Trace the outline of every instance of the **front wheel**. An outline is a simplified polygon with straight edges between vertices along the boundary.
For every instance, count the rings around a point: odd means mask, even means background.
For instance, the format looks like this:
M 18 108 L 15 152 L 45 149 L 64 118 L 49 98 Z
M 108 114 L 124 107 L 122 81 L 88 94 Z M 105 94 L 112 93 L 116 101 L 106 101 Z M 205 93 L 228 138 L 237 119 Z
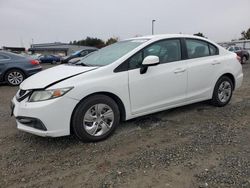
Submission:
M 72 128 L 73 132 L 78 139 L 82 141 L 93 142 L 102 140 L 106 138 L 112 134 L 119 123 L 120 119 L 120 114 L 119 109 L 115 101 L 111 98 L 105 95 L 94 95 L 82 101 L 77 107 L 72 117 Z
M 214 89 L 212 101 L 212 104 L 219 107 L 222 107 L 229 103 L 229 102 L 231 99 L 233 91 L 233 84 L 231 79 L 226 76 L 222 76 L 217 82 Z

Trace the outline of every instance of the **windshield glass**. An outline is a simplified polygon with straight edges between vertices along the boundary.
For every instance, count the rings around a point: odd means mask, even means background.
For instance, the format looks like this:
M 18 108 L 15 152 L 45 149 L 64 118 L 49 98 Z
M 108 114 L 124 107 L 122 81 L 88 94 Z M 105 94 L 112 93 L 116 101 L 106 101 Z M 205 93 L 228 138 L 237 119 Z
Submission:
M 134 39 L 136 40 L 130 40 L 118 42 L 109 46 L 106 47 L 99 50 L 94 53 L 91 53 L 91 55 L 87 56 L 77 63 L 79 66 L 79 64 L 93 66 L 104 66 L 112 63 L 120 58 L 137 47 L 143 43 L 147 41 L 147 40 L 139 40 Z

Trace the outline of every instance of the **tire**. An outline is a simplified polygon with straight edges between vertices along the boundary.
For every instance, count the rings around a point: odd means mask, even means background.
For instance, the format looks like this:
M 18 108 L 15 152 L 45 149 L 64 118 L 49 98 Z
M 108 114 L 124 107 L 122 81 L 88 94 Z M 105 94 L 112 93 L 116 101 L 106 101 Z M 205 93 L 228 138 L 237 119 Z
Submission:
M 71 125 L 72 130 L 74 134 L 80 141 L 87 142 L 93 142 L 100 141 L 110 136 L 114 132 L 120 121 L 120 114 L 118 106 L 115 101 L 111 98 L 105 95 L 94 95 L 80 102 L 74 111 L 72 118 Z
M 7 85 L 16 86 L 17 86 L 21 84 L 25 78 L 25 76 L 23 72 L 21 70 L 17 69 L 12 69 L 8 71 L 7 72 L 5 75 L 5 79 L 4 77 L 5 81 L 9 84 Z
M 245 56 L 244 55 L 241 59 L 241 63 L 244 64 L 247 62 L 247 57 Z
M 226 105 L 230 102 L 233 92 L 233 84 L 232 80 L 228 77 L 226 76 L 222 76 L 217 82 L 214 89 L 213 94 L 212 100 L 211 101 L 213 105 L 218 107 L 222 107 Z

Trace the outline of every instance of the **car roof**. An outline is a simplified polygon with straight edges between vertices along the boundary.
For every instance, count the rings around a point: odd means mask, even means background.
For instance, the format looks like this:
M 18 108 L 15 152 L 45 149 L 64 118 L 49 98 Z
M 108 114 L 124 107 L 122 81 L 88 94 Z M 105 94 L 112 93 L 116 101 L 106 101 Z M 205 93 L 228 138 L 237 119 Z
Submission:
M 139 37 L 132 38 L 124 40 L 124 41 L 129 40 L 148 40 L 150 41 L 155 40 L 155 41 L 164 39 L 177 38 L 186 38 L 197 39 L 201 40 L 206 41 L 218 47 L 220 46 L 217 43 L 210 40 L 206 38 L 198 36 L 186 34 L 159 34 L 157 35 L 151 35 Z
M 138 37 L 126 39 L 127 40 L 144 40 L 159 39 L 174 38 L 189 38 L 200 39 L 207 40 L 206 38 L 192 35 L 184 34 L 160 34 L 156 35 L 151 35 Z
M 0 51 L 0 54 L 5 55 L 9 57 L 17 59 L 22 58 L 27 58 L 24 56 L 19 54 L 11 53 L 13 52 L 4 51 Z

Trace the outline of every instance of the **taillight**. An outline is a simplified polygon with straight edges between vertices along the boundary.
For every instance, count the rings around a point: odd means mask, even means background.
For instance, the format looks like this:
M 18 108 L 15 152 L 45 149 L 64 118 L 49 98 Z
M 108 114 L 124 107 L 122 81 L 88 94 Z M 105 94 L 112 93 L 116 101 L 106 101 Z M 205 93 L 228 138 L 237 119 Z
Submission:
M 237 55 L 237 57 L 236 57 L 240 64 L 241 62 L 241 57 Z
M 29 62 L 33 65 L 39 65 L 40 64 L 38 60 L 32 60 Z

